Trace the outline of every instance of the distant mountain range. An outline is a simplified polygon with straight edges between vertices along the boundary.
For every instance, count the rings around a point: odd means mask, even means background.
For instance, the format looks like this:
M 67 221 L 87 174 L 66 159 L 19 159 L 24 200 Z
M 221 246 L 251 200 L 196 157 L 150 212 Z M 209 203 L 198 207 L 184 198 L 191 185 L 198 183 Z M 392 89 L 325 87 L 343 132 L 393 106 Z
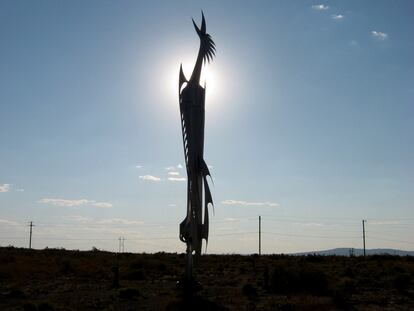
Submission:
M 326 255 L 349 256 L 363 256 L 363 249 L 355 248 L 336 248 L 334 249 L 324 250 L 320 251 L 316 251 L 296 253 L 288 254 L 291 255 L 299 256 L 308 255 Z M 384 254 L 388 255 L 403 256 L 414 256 L 414 251 L 409 251 L 393 249 L 366 249 L 366 255 L 384 255 Z

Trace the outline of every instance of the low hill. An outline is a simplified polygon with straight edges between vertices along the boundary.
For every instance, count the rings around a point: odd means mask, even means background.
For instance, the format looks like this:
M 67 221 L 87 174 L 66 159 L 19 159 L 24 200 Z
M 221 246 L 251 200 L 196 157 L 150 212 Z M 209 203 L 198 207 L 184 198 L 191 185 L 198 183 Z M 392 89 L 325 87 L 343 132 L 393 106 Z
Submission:
M 316 251 L 296 253 L 290 254 L 291 255 L 303 256 L 310 255 L 325 255 L 348 256 L 361 256 L 364 254 L 363 249 L 353 248 L 336 248 L 334 249 Z M 414 256 L 414 251 L 409 251 L 393 249 L 366 249 L 366 255 L 382 255 L 405 256 Z

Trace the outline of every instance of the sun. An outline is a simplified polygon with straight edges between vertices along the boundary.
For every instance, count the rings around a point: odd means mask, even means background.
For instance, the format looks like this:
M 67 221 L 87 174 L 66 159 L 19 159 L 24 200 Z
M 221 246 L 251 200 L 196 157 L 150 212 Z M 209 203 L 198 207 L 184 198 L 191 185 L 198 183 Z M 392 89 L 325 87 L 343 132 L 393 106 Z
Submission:
M 206 89 L 206 105 L 209 105 L 209 100 L 213 101 L 215 98 L 217 94 L 218 81 L 217 80 L 217 75 L 213 68 L 213 67 L 208 64 L 204 66 L 201 74 L 200 80 L 200 84 L 204 87 L 205 85 Z
M 206 87 L 206 107 L 212 107 L 214 104 L 214 100 L 217 96 L 218 92 L 218 77 L 217 73 L 214 69 L 214 64 L 204 64 L 202 70 L 200 80 L 200 84 L 202 87 Z M 178 98 L 178 91 L 179 69 L 179 65 L 175 68 L 171 69 L 168 75 L 168 81 L 170 92 L 175 98 Z M 182 64 L 184 73 L 188 80 L 190 78 L 194 65 L 194 61 L 183 61 Z

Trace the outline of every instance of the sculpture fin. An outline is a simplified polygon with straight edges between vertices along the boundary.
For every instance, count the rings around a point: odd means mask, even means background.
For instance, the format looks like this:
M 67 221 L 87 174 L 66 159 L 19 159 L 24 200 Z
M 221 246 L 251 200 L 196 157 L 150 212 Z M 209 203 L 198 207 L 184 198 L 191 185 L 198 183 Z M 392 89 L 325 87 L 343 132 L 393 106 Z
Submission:
M 192 20 L 193 24 L 196 31 L 199 36 L 201 37 L 201 32 L 197 25 L 196 24 L 193 18 Z
M 202 21 L 201 26 L 199 29 L 198 27 L 194 20 L 195 19 L 192 19 L 194 27 L 196 31 L 200 38 L 204 35 L 206 34 L 206 24 L 204 15 L 202 10 Z
M 201 168 L 203 176 L 209 176 L 214 186 L 214 182 L 212 178 L 208 167 L 204 160 L 205 159 L 202 159 L 201 166 Z
M 202 177 L 204 178 L 205 201 L 205 205 L 210 204 L 214 205 L 213 202 L 212 197 L 207 180 L 206 181 L 206 177 Z
M 201 159 L 201 169 L 203 176 L 210 176 L 211 178 L 211 175 L 208 167 L 204 159 Z
M 203 11 L 201 11 L 202 15 L 202 21 L 201 28 L 200 30 L 202 34 L 205 34 L 206 32 L 206 25 L 204 16 Z
M 180 93 L 182 85 L 186 82 L 188 82 L 183 72 L 182 68 L 182 64 L 180 64 L 179 82 L 179 93 Z
M 204 222 L 202 226 L 202 230 L 201 235 L 202 239 L 205 239 L 206 241 L 206 251 L 207 249 L 208 240 L 209 230 L 209 218 L 207 205 L 205 206 L 204 217 Z

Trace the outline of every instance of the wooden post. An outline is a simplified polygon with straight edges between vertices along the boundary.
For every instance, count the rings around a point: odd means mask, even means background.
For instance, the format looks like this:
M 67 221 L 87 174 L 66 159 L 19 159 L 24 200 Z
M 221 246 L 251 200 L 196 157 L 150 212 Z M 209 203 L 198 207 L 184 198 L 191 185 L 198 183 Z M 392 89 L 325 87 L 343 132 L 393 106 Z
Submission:
M 366 250 L 365 237 L 365 225 L 364 225 L 366 221 L 367 220 L 362 220 L 363 234 L 363 253 L 365 258 L 366 254 Z
M 31 220 L 29 226 L 30 228 L 29 246 L 29 249 L 31 249 L 32 239 L 32 227 L 34 226 L 32 221 Z
M 259 255 L 261 255 L 261 216 L 259 216 Z

